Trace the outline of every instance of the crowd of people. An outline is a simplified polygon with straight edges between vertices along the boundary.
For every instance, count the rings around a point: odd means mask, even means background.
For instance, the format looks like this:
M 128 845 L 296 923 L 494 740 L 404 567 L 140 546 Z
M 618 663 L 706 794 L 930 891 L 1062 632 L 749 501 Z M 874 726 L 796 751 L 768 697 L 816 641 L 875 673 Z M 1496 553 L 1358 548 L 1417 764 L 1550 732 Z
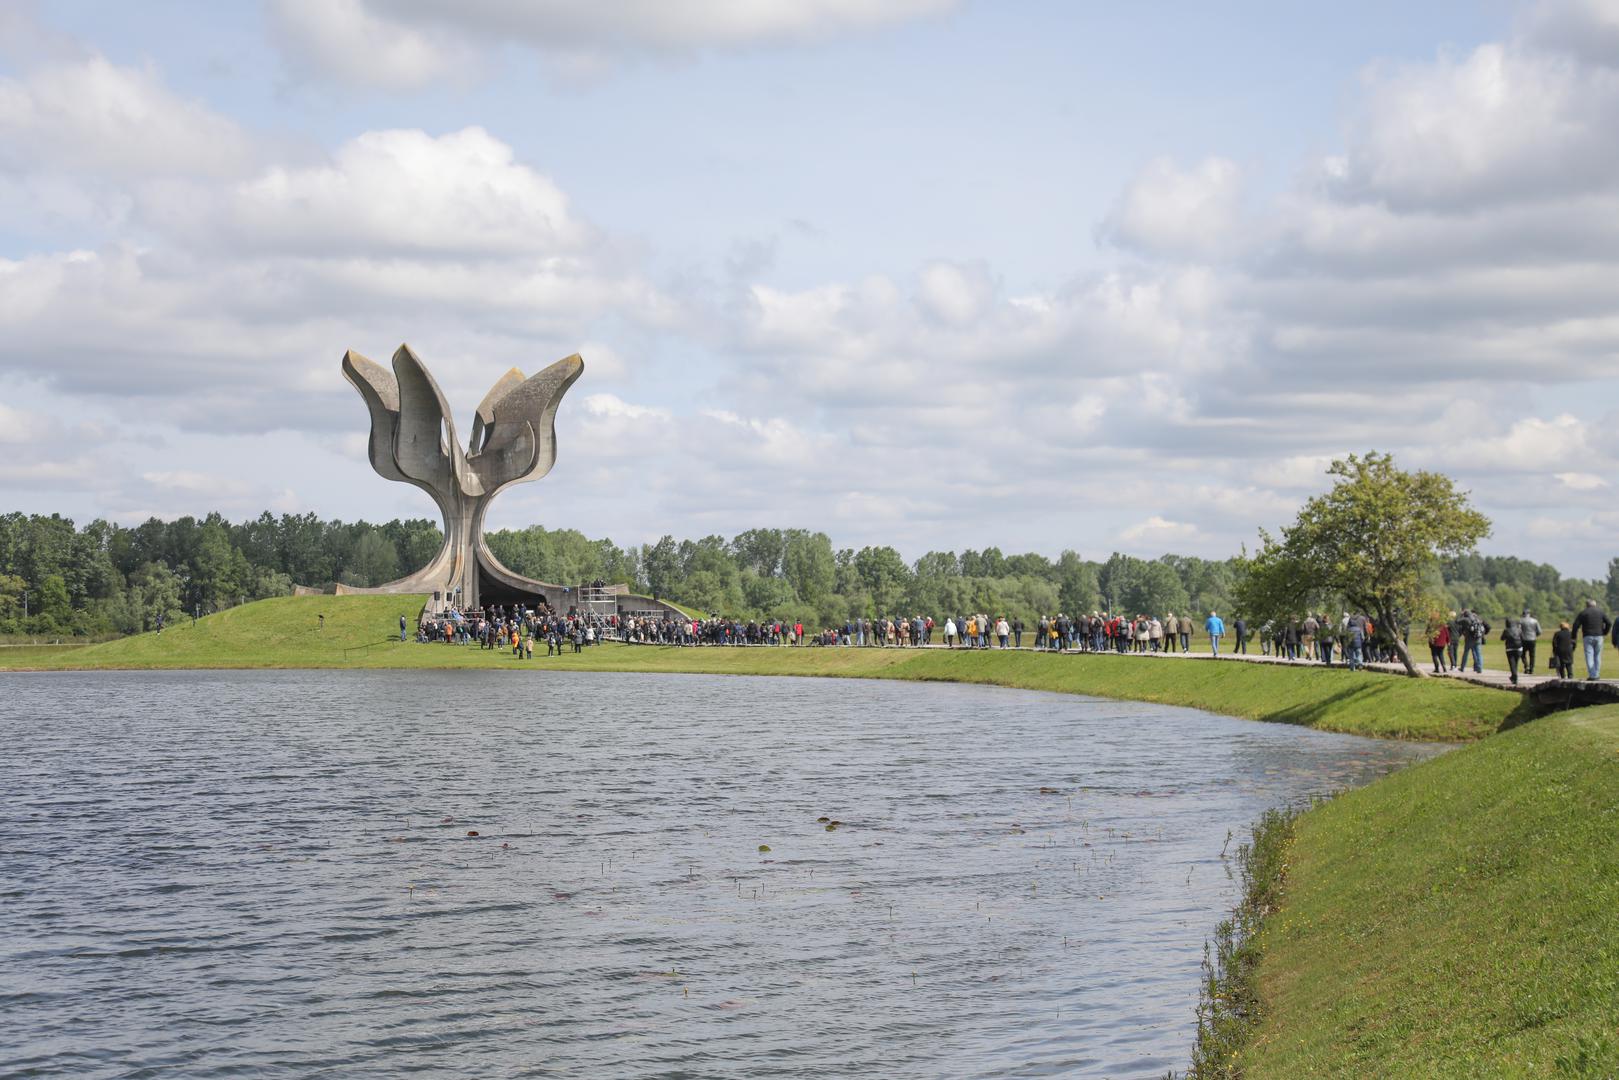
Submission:
M 1606 635 L 1612 634 L 1612 643 L 1619 649 L 1619 627 L 1594 600 L 1587 600 L 1585 606 L 1570 618 L 1560 622 L 1549 638 L 1550 661 L 1558 678 L 1573 679 L 1576 649 L 1583 654 L 1587 680 L 1601 678 L 1601 656 Z M 1432 616 L 1426 629 L 1434 673 L 1466 669 L 1470 663 L 1475 674 L 1483 671 L 1481 646 L 1493 630 L 1487 621 L 1469 609 L 1451 612 L 1448 617 Z M 1511 683 L 1518 684 L 1520 671 L 1531 676 L 1535 671 L 1539 641 L 1546 634 L 1543 625 L 1527 608 L 1519 616 L 1505 618 L 1500 638 L 1507 660 Z
M 424 615 L 418 624 L 416 638 L 418 642 L 477 646 L 481 649 L 499 651 L 509 650 L 515 658 L 532 659 L 537 647 L 543 645 L 548 656 L 571 651 L 576 654 L 612 635 L 617 617 L 572 612 L 560 616 L 542 602 L 536 606 L 495 604 L 467 611 L 452 607 Z M 400 635 L 403 642 L 407 634 L 406 617 L 400 614 Z
M 416 640 L 511 650 L 514 657 L 531 658 L 542 643 L 548 655 L 576 652 L 604 640 L 672 646 L 790 646 L 909 648 L 939 644 L 951 650 L 1020 649 L 1028 643 L 1038 651 L 1134 654 L 1192 652 L 1194 638 L 1204 634 L 1215 657 L 1228 637 L 1230 654 L 1243 655 L 1256 647 L 1260 655 L 1288 661 L 1332 664 L 1335 658 L 1353 670 L 1369 662 L 1397 662 L 1400 646 L 1409 646 L 1410 627 L 1381 627 L 1363 613 L 1344 612 L 1337 620 L 1321 613 L 1267 621 L 1254 629 L 1239 615 L 1228 624 L 1213 610 L 1205 617 L 1114 614 L 1104 611 L 1075 616 L 1059 613 L 1026 623 L 1021 618 L 974 613 L 965 615 L 856 618 L 812 632 L 802 622 L 774 619 L 697 618 L 671 613 L 625 617 L 571 611 L 562 616 L 541 605 L 492 605 L 466 613 L 453 608 L 422 617 Z M 1619 627 L 1593 600 L 1550 633 L 1550 661 L 1559 678 L 1573 678 L 1576 652 L 1583 652 L 1587 679 L 1600 678 L 1602 648 L 1607 634 L 1619 649 Z M 1482 646 L 1494 630 L 1476 611 L 1465 610 L 1430 616 L 1425 631 L 1434 673 L 1483 668 Z M 1500 634 L 1512 682 L 1535 673 L 1538 646 L 1546 630 L 1528 609 L 1506 620 Z M 407 634 L 406 617 L 400 616 L 401 641 Z

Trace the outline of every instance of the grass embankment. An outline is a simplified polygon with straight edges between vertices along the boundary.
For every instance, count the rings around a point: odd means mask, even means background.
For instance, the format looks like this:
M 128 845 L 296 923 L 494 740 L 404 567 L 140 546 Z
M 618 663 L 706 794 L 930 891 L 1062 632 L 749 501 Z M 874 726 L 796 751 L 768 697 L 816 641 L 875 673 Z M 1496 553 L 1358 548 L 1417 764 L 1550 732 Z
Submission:
M 32 656 L 0 655 L 0 667 L 63 669 L 220 668 L 477 668 L 540 671 L 549 669 L 820 676 L 968 682 L 1188 706 L 1239 717 L 1378 736 L 1454 741 L 1480 737 L 1522 718 L 1528 703 L 1517 695 L 1446 680 L 1418 681 L 1372 673 L 1248 664 L 1174 661 L 1151 657 L 1057 656 L 1025 652 L 818 648 L 701 649 L 606 645 L 563 656 L 518 662 L 506 651 L 398 641 L 398 617 L 403 612 L 412 626 L 422 598 L 394 596 L 284 597 L 253 603 L 165 630 L 57 654 L 42 650 L 7 650 Z
M 1265 1014 L 1253 1041 L 1232 1063 L 1250 1080 L 1310 1077 L 1619 1076 L 1619 837 L 1619 706 L 1559 714 L 1407 769 L 1322 805 L 1296 819 L 1280 907 L 1261 930 L 1258 988 Z

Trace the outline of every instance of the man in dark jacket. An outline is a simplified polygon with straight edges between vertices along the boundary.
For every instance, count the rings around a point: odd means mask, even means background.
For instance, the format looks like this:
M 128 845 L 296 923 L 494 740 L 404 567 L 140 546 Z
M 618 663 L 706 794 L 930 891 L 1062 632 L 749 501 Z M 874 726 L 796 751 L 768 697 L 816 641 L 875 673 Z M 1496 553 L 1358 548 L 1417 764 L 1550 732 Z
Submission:
M 1462 667 L 1466 667 L 1469 657 L 1471 657 L 1475 673 L 1482 673 L 1481 645 L 1492 628 L 1478 614 L 1465 608 L 1461 617 L 1464 638 L 1462 657 Z
M 1232 630 L 1235 636 L 1235 643 L 1234 654 L 1246 654 L 1247 650 L 1246 646 L 1248 633 L 1248 628 L 1244 619 L 1239 616 L 1232 621 Z
M 1571 619 L 1573 631 L 1577 639 L 1582 639 L 1586 669 L 1590 680 L 1600 679 L 1601 654 L 1605 636 L 1612 626 L 1608 617 L 1598 606 L 1595 600 L 1588 599 L 1585 608 Z

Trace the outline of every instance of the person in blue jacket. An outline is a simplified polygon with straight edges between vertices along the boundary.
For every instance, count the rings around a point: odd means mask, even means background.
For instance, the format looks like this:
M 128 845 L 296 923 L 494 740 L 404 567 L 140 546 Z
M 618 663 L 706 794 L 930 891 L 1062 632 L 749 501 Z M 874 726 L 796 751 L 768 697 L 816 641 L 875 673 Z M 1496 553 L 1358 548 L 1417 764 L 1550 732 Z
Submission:
M 1211 649 L 1214 656 L 1218 657 L 1220 638 L 1224 635 L 1225 629 L 1224 624 L 1216 612 L 1211 612 L 1205 623 L 1205 629 L 1211 640 Z

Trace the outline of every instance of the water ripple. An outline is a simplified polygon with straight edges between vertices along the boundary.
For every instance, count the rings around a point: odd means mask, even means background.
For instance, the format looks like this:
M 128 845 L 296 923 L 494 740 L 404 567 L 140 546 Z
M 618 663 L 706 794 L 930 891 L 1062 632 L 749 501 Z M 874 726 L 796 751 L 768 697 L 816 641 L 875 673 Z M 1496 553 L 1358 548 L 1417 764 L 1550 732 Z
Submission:
M 23 1077 L 447 1076 L 784 1077 L 1158 1076 L 1186 1060 L 1204 936 L 1233 898 L 1221 848 L 1265 807 L 1363 782 L 1435 748 L 1361 740 L 1162 707 L 978 687 L 853 681 L 579 674 L 227 672 L 0 675 L 0 1012 L 0 1075 Z

